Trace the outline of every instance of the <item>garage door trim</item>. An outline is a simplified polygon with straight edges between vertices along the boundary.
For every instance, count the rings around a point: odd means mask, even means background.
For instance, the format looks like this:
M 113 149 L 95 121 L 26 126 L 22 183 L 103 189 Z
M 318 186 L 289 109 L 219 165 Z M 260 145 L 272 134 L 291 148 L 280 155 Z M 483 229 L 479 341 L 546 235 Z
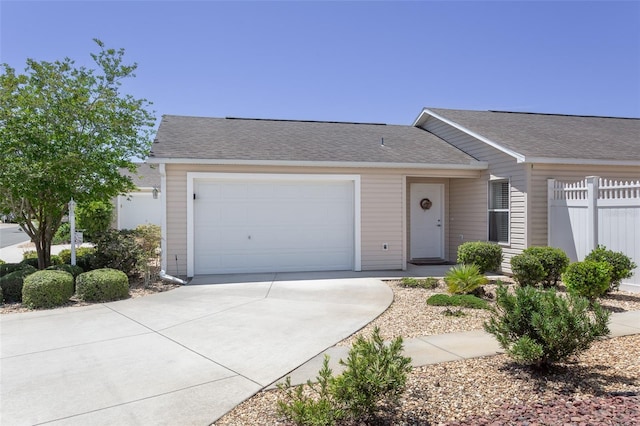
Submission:
M 187 277 L 193 277 L 195 270 L 195 245 L 194 222 L 195 213 L 194 206 L 194 182 L 199 180 L 216 181 L 254 181 L 258 180 L 263 182 L 302 181 L 311 182 L 326 181 L 349 181 L 353 183 L 354 189 L 353 217 L 354 231 L 354 271 L 361 271 L 361 229 L 360 218 L 361 214 L 360 179 L 360 175 L 341 175 L 333 174 L 329 175 L 315 174 L 289 174 L 241 173 L 218 173 L 188 172 L 186 197 L 187 205 Z

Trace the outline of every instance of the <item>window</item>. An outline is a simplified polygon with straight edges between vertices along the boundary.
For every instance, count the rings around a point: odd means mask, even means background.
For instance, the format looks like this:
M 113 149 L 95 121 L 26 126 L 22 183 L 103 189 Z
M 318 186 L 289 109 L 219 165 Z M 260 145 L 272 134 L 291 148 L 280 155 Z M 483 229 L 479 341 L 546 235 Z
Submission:
M 489 182 L 489 201 L 488 205 L 489 231 L 489 241 L 501 243 L 509 243 L 509 225 L 510 221 L 509 214 L 509 180 L 496 180 Z

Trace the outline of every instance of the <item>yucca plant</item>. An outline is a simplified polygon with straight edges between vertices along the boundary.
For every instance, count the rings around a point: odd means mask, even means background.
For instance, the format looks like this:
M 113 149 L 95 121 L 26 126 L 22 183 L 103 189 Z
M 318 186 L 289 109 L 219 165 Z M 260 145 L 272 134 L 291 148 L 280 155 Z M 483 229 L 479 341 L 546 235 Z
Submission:
M 478 288 L 488 283 L 488 279 L 480 273 L 479 269 L 475 264 L 464 265 L 456 265 L 449 270 L 444 278 L 449 294 L 469 294 Z

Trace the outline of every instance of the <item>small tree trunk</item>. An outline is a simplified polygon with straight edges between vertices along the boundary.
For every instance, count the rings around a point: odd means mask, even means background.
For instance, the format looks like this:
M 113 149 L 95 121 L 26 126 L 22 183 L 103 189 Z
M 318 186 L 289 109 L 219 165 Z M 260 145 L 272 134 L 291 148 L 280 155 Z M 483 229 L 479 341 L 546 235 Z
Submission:
M 43 229 L 39 229 L 34 242 L 38 256 L 38 265 L 39 269 L 44 269 L 50 266 L 51 260 L 51 239 L 46 238 L 47 233 Z

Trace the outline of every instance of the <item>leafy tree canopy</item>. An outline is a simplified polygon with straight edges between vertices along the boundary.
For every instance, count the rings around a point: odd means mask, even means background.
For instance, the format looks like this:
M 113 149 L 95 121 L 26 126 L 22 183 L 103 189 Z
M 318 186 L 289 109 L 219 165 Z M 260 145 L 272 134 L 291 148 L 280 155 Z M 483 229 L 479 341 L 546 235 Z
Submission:
M 120 92 L 123 79 L 135 77 L 136 64 L 128 65 L 123 62 L 124 49 L 107 49 L 100 40 L 94 39 L 99 49 L 98 53 L 91 54 L 96 66 L 92 69 L 76 66 L 74 61 L 68 58 L 52 62 L 27 60 L 25 74 L 19 74 L 7 64 L 0 65 L 0 151 L 2 158 L 0 165 L 0 210 L 16 214 L 18 222 L 35 243 L 41 269 L 49 265 L 51 240 L 68 209 L 68 202 L 73 197 L 77 203 L 99 200 L 105 200 L 135 188 L 130 178 L 121 174 L 119 168 L 126 168 L 135 173 L 136 167 L 131 158 L 147 158 L 150 149 L 152 130 L 155 119 L 149 108 L 150 102 Z

